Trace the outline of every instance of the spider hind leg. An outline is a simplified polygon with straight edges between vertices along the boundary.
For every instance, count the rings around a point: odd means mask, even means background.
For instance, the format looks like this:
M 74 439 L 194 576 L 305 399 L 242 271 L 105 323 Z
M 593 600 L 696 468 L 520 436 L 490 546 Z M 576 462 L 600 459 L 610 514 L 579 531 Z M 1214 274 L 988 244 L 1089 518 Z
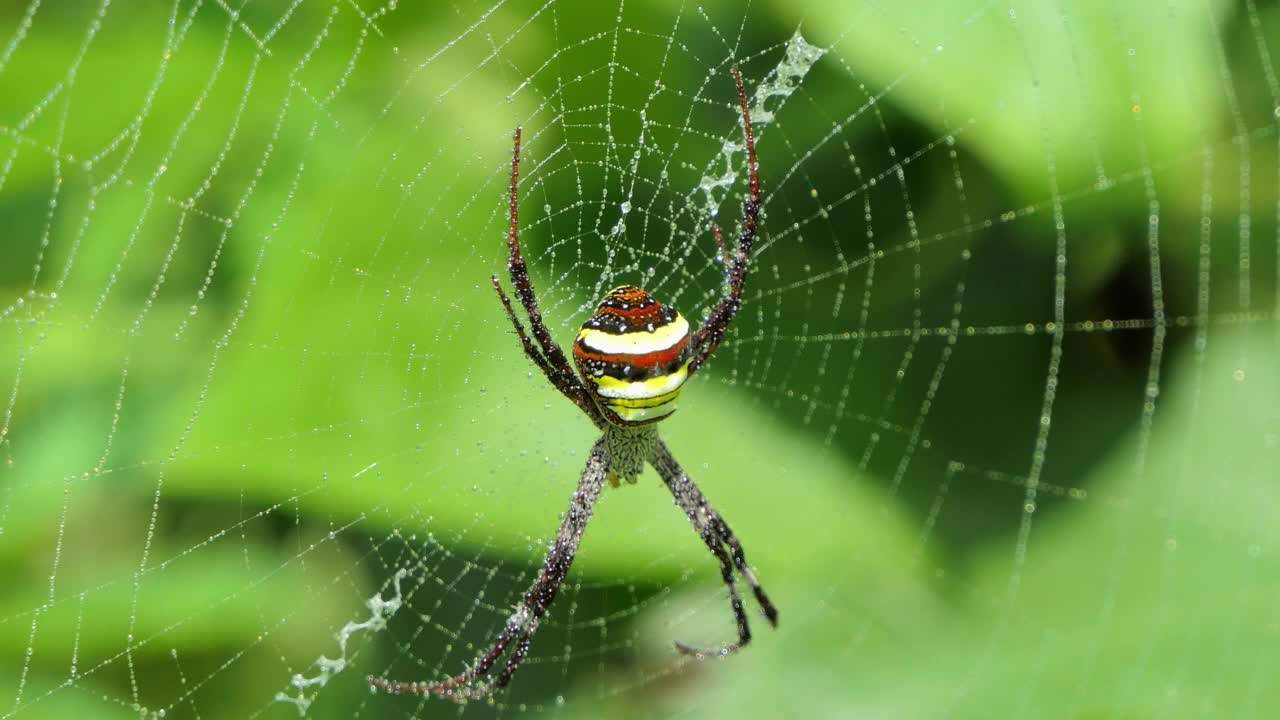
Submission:
M 728 525 L 676 461 L 663 441 L 657 440 L 651 462 L 672 494 L 676 504 L 682 509 L 720 565 L 722 579 L 728 591 L 738 634 L 737 640 L 715 649 L 701 649 L 679 642 L 675 643 L 677 650 L 683 654 L 701 658 L 730 655 L 748 644 L 752 637 L 743 601 L 739 593 L 734 575 L 735 568 L 751 589 L 771 627 L 777 627 L 778 612 L 747 563 L 742 546 Z
M 593 446 L 581 479 L 559 529 L 554 543 L 544 559 L 541 571 L 522 599 L 522 603 L 510 617 L 489 650 L 476 659 L 470 670 L 436 683 L 394 681 L 371 677 L 367 680 L 371 686 L 390 692 L 429 694 L 458 702 L 481 699 L 505 687 L 525 657 L 540 621 L 555 598 L 568 573 L 608 472 L 609 458 L 605 441 L 602 437 Z M 510 647 L 514 647 L 501 672 L 492 682 L 481 682 Z
M 713 533 L 703 532 L 702 536 L 705 543 L 720 562 L 722 578 L 730 594 L 731 604 L 738 630 L 738 640 L 715 649 L 706 649 L 694 647 L 678 641 L 673 644 L 680 653 L 701 659 L 714 656 L 725 657 L 739 650 L 750 642 L 751 634 L 743 603 L 737 589 L 733 574 L 733 566 L 718 537 Z

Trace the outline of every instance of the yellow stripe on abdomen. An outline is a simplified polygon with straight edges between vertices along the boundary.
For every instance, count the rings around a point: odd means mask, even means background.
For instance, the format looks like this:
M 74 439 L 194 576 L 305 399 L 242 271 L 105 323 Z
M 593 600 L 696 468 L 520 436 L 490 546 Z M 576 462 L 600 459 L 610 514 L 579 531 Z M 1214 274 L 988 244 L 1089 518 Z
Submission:
M 596 390 L 597 402 L 617 414 L 624 422 L 639 422 L 660 419 L 674 412 L 677 408 L 677 401 L 683 384 L 688 377 L 686 361 L 677 371 L 646 380 L 626 381 L 606 376 L 591 379 L 597 381 Z
M 656 327 L 652 331 L 640 330 L 618 334 L 605 332 L 586 327 L 581 330 L 577 339 L 594 352 L 605 354 L 625 354 L 642 355 L 666 350 L 678 344 L 689 332 L 688 322 L 678 312 L 672 322 Z
M 589 381 L 595 384 L 598 396 L 608 399 L 639 399 L 652 398 L 678 392 L 680 388 L 688 378 L 688 360 L 673 372 L 642 380 L 624 380 L 604 375 L 597 377 L 590 377 Z
M 641 422 L 659 419 L 671 414 L 677 409 L 678 390 L 671 393 L 653 398 L 639 399 L 613 399 L 599 398 L 600 404 L 613 412 L 625 422 Z

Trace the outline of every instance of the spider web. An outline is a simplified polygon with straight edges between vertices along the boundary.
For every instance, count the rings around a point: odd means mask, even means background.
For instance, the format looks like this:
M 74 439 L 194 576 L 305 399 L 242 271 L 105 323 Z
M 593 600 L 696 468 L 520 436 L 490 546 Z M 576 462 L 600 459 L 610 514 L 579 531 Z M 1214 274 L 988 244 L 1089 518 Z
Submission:
M 1280 10 L 1257 2 L 861 4 L 508 1 L 436 4 L 176 0 L 170 4 L 30 1 L 0 9 L 0 667 L 0 718 L 510 716 L 1260 716 L 1278 705 L 1280 387 L 1276 312 L 1280 271 Z M 740 317 L 663 432 L 680 460 L 735 529 L 782 615 L 775 632 L 753 613 L 754 644 L 723 663 L 679 658 L 670 643 L 717 644 L 735 631 L 714 563 L 653 474 L 602 497 L 575 566 L 508 691 L 470 705 L 368 692 L 366 676 L 428 681 L 458 672 L 489 644 L 534 577 L 594 439 L 591 427 L 524 360 L 487 279 L 501 269 L 512 128 L 524 127 L 520 228 L 545 317 L 563 344 L 609 287 L 634 282 L 698 320 L 725 291 L 724 266 L 710 226 L 734 239 L 744 191 L 744 156 L 730 66 L 746 76 L 765 194 L 764 221 Z

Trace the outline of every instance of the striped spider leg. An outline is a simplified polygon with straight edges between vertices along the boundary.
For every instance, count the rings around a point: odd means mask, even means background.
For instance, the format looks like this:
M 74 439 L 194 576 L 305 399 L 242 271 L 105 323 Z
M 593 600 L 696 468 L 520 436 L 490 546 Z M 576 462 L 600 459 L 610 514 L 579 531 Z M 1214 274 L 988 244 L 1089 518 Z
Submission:
M 508 240 L 508 268 L 516 296 L 526 313 L 531 330 L 526 332 L 496 274 L 492 283 L 524 351 L 554 386 L 580 408 L 604 434 L 593 446 L 577 488 L 539 574 L 490 647 L 465 672 L 436 683 L 393 681 L 369 677 L 370 685 L 387 691 L 429 694 L 460 702 L 481 699 L 505 687 L 527 654 L 532 637 L 565 580 L 606 479 L 616 489 L 624 479 L 633 484 L 646 463 L 653 466 L 718 563 L 729 594 L 738 633 L 737 641 L 713 650 L 698 649 L 676 642 L 679 652 L 697 657 L 726 656 L 746 645 L 752 639 L 747 617 L 735 580 L 735 571 L 746 581 L 770 625 L 776 627 L 778 612 L 748 566 L 741 543 L 658 437 L 657 423 L 674 413 L 682 386 L 712 355 L 740 307 L 761 204 L 755 149 L 746 97 L 738 67 L 732 69 L 741 108 L 750 175 L 750 196 L 745 202 L 740 241 L 729 259 L 718 227 L 711 228 L 728 266 L 729 290 L 694 334 L 677 309 L 662 304 L 641 288 L 628 285 L 611 290 L 582 327 L 572 347 L 575 369 L 544 323 L 519 243 L 517 193 L 521 133 L 515 130 L 510 193 L 510 226 Z M 509 650 L 509 654 L 496 678 L 487 676 Z

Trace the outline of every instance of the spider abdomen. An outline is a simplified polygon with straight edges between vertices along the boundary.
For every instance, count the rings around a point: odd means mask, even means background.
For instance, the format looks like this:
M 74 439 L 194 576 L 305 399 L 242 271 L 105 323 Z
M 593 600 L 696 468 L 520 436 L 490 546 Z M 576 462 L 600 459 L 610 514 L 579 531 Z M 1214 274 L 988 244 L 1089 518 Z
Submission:
M 574 359 L 597 403 L 611 422 L 623 426 L 646 424 L 662 419 L 674 412 L 680 389 L 688 377 L 689 324 L 673 307 L 663 305 L 642 289 L 634 286 L 622 286 L 610 291 L 598 306 L 596 312 L 582 327 L 573 346 Z

